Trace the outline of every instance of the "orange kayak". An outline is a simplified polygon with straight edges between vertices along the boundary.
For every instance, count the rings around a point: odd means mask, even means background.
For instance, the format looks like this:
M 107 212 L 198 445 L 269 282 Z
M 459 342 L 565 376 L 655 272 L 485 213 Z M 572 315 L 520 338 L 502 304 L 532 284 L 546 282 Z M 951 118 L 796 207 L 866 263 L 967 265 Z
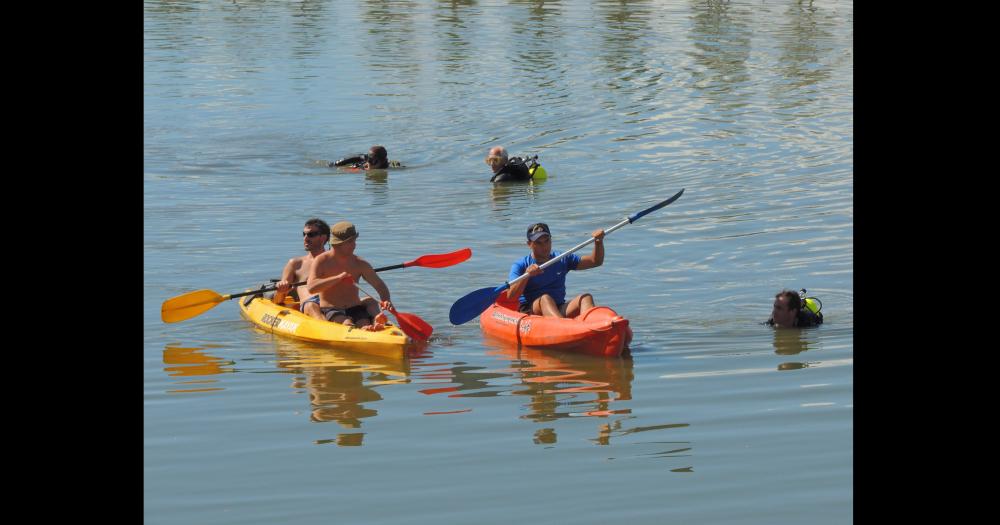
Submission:
M 480 316 L 480 327 L 488 336 L 521 346 L 542 348 L 605 356 L 620 356 L 632 339 L 632 331 L 629 326 L 629 321 L 623 318 L 609 307 L 599 306 L 590 310 L 584 315 L 566 319 L 525 314 L 508 307 L 517 305 L 501 299 L 489 307 Z

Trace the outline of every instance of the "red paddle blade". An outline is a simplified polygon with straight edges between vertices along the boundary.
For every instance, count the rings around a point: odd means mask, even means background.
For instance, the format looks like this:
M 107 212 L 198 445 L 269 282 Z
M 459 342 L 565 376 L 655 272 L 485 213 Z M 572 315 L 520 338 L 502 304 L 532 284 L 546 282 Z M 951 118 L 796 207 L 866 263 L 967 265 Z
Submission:
M 469 247 L 446 254 L 431 254 L 422 256 L 412 261 L 404 263 L 404 267 L 414 266 L 418 266 L 430 268 L 442 268 L 458 264 L 470 258 L 472 253 Z
M 409 337 L 418 341 L 425 341 L 429 339 L 433 332 L 433 327 L 414 314 L 403 312 L 397 312 L 394 308 L 388 311 L 394 316 L 400 329 Z

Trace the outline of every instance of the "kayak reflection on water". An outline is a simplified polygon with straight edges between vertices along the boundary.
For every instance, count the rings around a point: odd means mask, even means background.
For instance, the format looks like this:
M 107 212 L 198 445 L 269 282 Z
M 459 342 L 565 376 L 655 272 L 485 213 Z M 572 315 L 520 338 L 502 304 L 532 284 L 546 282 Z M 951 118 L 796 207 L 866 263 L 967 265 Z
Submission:
M 427 354 L 422 348 L 400 358 L 376 356 L 292 341 L 276 340 L 279 367 L 295 373 L 291 386 L 297 392 L 305 392 L 309 397 L 310 421 L 317 423 L 335 422 L 345 429 L 361 429 L 363 419 L 375 417 L 379 413 L 372 405 L 384 399 L 373 387 L 394 384 L 406 384 L 411 371 L 410 357 Z M 316 440 L 317 444 L 335 443 L 339 446 L 362 446 L 364 432 L 341 433 L 334 439 Z

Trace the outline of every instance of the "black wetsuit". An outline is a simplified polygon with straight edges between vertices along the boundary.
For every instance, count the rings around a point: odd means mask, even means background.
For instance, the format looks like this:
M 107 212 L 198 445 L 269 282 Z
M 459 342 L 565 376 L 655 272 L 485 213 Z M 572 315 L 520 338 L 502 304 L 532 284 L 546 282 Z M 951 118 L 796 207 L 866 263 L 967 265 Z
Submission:
M 490 181 L 492 182 L 513 181 L 527 181 L 531 180 L 531 176 L 527 164 L 517 157 L 513 157 L 508 162 L 500 171 L 494 174 Z
M 344 158 L 328 164 L 329 167 L 342 167 L 360 169 L 364 169 L 366 163 L 371 161 L 371 158 L 366 154 L 362 154 L 356 156 Z M 389 160 L 385 168 L 370 168 L 373 169 L 400 168 L 404 167 L 400 163 L 400 162 Z
M 368 154 L 360 154 L 355 156 L 340 159 L 334 162 L 329 163 L 329 167 L 340 167 L 363 168 L 365 163 L 368 161 Z
M 795 327 L 809 327 L 818 325 L 823 323 L 823 316 L 821 312 L 816 314 L 806 309 L 799 310 L 797 317 L 797 321 Z M 770 326 L 774 326 L 773 317 L 764 323 Z
M 345 166 L 351 168 L 363 168 L 368 160 L 368 155 L 362 153 L 362 154 L 344 158 L 330 163 L 330 167 L 339 166 Z

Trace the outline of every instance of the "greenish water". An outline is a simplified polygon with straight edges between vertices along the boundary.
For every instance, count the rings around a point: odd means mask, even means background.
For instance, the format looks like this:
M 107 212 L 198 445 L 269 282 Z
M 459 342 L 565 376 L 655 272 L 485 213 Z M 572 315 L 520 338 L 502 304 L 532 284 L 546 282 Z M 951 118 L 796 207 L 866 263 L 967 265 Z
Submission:
M 853 522 L 853 3 L 784 1 L 596 2 L 485 1 L 237 2 L 146 2 L 144 10 L 144 516 L 147 523 L 506 523 L 521 521 L 592 523 L 838 523 Z M 255 331 L 230 301 L 183 323 L 163 324 L 158 311 L 164 300 L 201 287 L 232 294 L 278 276 L 285 260 L 301 253 L 301 225 L 310 216 L 359 225 L 358 253 L 378 267 L 469 246 L 474 256 L 462 265 L 441 269 L 410 268 L 383 273 L 398 309 L 418 314 L 436 329 L 425 353 L 397 363 L 277 338 Z M 527 253 L 522 236 L 527 225 L 541 220 L 553 227 L 555 249 L 564 249 L 685 187 L 682 199 L 608 236 L 604 267 L 569 275 L 569 293 L 588 292 L 629 319 L 635 334 L 631 359 L 600 359 L 514 348 L 484 339 L 476 321 L 452 327 L 447 312 L 453 302 L 476 288 L 502 284 L 513 261 Z M 823 300 L 826 323 L 817 329 L 779 332 L 762 326 L 778 289 L 804 287 Z M 538 154 L 550 177 L 542 184 L 491 186 L 483 156 L 497 143 L 517 154 Z M 408 168 L 374 176 L 330 169 L 325 163 L 379 143 Z

